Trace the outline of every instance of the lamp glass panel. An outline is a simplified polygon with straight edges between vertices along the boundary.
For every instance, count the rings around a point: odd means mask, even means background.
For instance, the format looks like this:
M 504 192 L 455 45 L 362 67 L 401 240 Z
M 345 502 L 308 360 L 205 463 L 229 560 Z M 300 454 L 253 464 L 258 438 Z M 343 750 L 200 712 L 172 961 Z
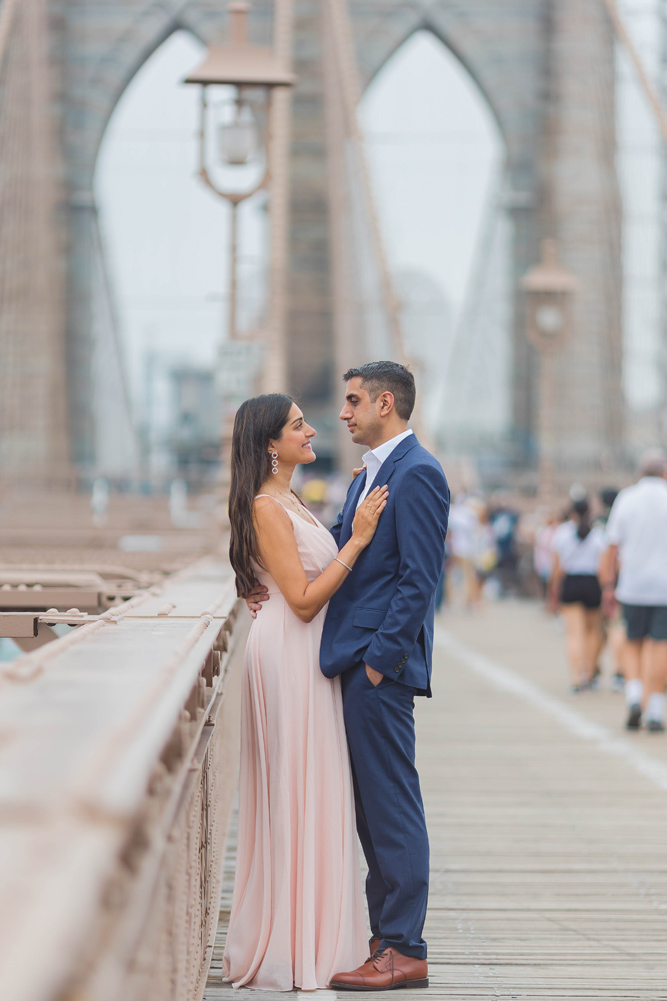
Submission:
M 561 332 L 564 322 L 564 318 L 562 310 L 557 306 L 553 304 L 542 304 L 536 310 L 535 315 L 535 319 L 538 330 L 543 334 L 549 336 L 553 336 Z
M 222 162 L 229 165 L 242 165 L 248 163 L 256 157 L 259 146 L 259 137 L 257 124 L 254 116 L 249 106 L 245 102 L 231 105 L 227 105 L 220 108 L 218 132 L 218 149 Z M 232 116 L 228 115 L 231 110 Z
M 219 151 L 223 162 L 232 165 L 240 165 L 248 163 L 256 154 L 257 146 L 257 134 L 253 123 L 238 122 L 219 126 Z

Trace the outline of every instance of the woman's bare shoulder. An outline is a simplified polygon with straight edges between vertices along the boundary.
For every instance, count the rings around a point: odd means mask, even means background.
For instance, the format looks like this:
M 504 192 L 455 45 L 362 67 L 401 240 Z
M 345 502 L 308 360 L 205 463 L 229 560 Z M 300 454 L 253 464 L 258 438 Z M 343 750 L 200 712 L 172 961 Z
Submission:
M 253 502 L 253 515 L 258 528 L 282 526 L 283 527 L 292 527 L 291 519 L 279 501 L 268 495 L 263 495 L 255 498 Z

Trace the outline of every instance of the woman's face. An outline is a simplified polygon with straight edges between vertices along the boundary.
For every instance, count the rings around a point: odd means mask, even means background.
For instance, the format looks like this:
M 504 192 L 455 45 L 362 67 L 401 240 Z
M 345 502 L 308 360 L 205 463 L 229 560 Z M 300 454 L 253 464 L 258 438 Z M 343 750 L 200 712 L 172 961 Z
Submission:
M 278 462 L 293 465 L 312 462 L 317 458 L 311 446 L 311 439 L 316 435 L 316 431 L 306 423 L 299 407 L 293 403 L 286 423 L 283 428 L 281 439 L 270 443 L 269 450 L 278 452 Z

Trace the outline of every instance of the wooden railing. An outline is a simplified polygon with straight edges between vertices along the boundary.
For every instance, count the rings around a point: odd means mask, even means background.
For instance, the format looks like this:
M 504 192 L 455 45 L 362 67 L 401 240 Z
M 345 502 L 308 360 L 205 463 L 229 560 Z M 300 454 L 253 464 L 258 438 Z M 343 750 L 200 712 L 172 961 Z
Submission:
M 0 674 L 0 996 L 8 1001 L 58 1001 L 84 997 L 89 1001 L 188 1001 L 202 997 L 214 939 L 225 841 L 237 774 L 241 662 L 249 618 L 236 599 L 230 570 L 224 563 L 201 561 L 57 640 L 5 665 Z

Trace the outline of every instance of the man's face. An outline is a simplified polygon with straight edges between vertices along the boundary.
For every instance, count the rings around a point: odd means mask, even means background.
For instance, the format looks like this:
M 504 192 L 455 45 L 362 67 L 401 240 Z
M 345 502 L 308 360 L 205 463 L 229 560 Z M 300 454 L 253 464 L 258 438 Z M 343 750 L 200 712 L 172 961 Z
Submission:
M 362 381 L 358 376 L 347 382 L 345 404 L 339 415 L 340 419 L 346 422 L 355 443 L 366 445 L 372 448 L 381 441 L 383 428 L 380 416 L 381 396 L 373 403 L 368 393 L 362 386 Z

